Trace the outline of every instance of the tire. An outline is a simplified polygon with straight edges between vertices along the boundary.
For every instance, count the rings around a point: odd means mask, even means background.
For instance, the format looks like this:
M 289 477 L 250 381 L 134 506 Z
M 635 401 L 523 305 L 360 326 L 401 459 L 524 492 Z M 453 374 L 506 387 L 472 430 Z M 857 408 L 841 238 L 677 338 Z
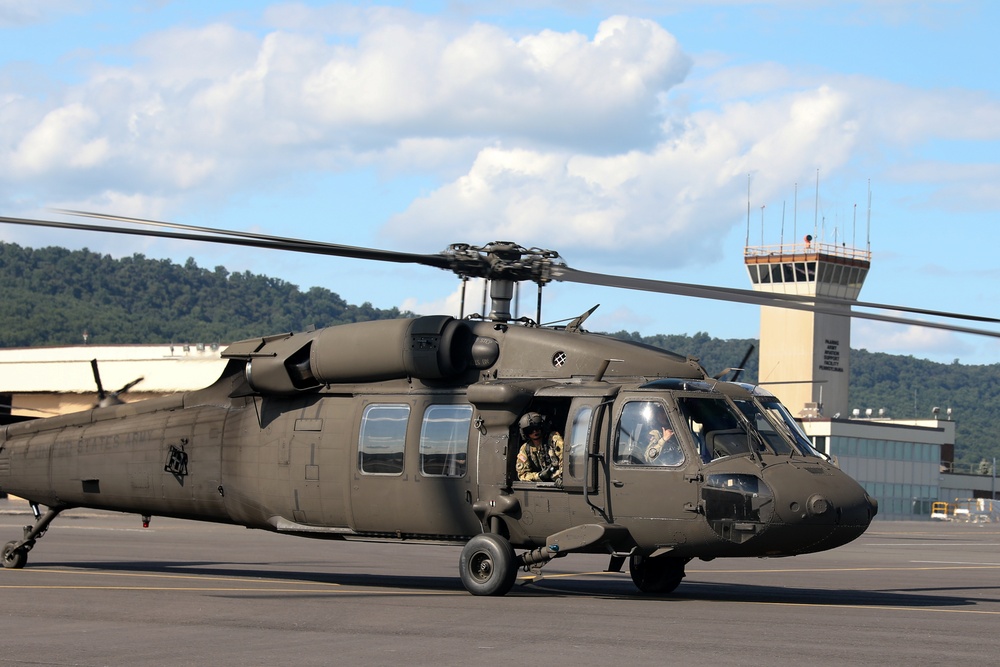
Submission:
M 18 541 L 10 541 L 4 545 L 2 553 L 2 559 L 3 567 L 11 569 L 20 569 L 24 567 L 27 561 L 27 552 L 24 548 L 15 550 Z
M 499 535 L 491 533 L 483 533 L 472 538 L 463 548 L 460 559 L 460 574 L 463 585 L 472 595 L 491 596 L 502 596 L 511 590 L 516 579 L 517 569 L 514 552 L 508 540 Z
M 643 594 L 654 595 L 664 595 L 673 592 L 681 582 L 685 575 L 685 566 L 688 559 L 662 556 L 655 558 L 639 555 L 631 555 L 629 563 L 630 575 L 635 585 Z

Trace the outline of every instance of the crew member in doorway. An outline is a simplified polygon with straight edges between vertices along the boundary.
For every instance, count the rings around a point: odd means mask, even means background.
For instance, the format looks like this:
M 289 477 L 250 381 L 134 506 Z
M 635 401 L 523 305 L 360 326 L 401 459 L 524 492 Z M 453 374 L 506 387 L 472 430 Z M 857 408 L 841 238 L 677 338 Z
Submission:
M 545 418 L 537 412 L 529 412 L 522 416 L 519 422 L 520 433 L 524 442 L 519 451 L 516 463 L 516 472 L 520 481 L 537 481 L 562 483 L 561 463 L 563 447 L 563 439 L 558 432 L 549 432 Z

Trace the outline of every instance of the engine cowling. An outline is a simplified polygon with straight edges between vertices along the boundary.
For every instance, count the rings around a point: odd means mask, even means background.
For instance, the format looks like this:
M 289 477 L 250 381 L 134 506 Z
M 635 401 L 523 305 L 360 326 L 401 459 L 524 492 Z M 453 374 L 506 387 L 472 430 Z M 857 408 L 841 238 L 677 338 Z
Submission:
M 309 332 L 236 342 L 225 351 L 224 358 L 246 358 L 246 378 L 252 389 L 263 394 L 294 394 L 334 383 L 371 382 L 409 377 L 424 380 L 440 380 L 461 376 L 472 364 L 477 368 L 487 368 L 496 362 L 500 352 L 495 341 L 477 339 L 468 323 L 446 316 L 429 316 L 412 319 L 382 320 L 340 325 Z

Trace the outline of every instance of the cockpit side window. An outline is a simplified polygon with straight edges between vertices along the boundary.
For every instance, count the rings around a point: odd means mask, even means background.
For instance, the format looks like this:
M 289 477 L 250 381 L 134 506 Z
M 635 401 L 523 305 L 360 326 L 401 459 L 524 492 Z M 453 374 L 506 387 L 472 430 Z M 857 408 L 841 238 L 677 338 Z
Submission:
M 623 408 L 619 421 L 614 454 L 614 460 L 617 465 L 654 466 L 677 466 L 684 463 L 685 456 L 676 431 L 677 427 L 671 421 L 663 404 L 657 401 L 629 401 Z

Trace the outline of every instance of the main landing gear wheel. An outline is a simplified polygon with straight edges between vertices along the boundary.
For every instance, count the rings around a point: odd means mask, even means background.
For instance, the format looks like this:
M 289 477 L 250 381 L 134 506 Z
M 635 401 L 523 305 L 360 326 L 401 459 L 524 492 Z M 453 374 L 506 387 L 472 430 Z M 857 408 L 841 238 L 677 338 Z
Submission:
M 509 542 L 502 536 L 491 533 L 483 533 L 473 537 L 463 548 L 460 559 L 460 574 L 463 585 L 472 595 L 481 595 L 502 596 L 511 590 L 516 579 L 517 569 L 515 553 Z
M 2 553 L 2 559 L 3 567 L 11 569 L 20 569 L 24 567 L 27 561 L 27 552 L 24 548 L 16 549 L 18 541 L 10 541 L 4 545 Z
M 654 558 L 640 555 L 631 555 L 629 563 L 629 567 L 632 580 L 638 589 L 644 594 L 657 595 L 669 594 L 675 590 L 685 575 L 685 565 L 689 559 L 663 556 Z

